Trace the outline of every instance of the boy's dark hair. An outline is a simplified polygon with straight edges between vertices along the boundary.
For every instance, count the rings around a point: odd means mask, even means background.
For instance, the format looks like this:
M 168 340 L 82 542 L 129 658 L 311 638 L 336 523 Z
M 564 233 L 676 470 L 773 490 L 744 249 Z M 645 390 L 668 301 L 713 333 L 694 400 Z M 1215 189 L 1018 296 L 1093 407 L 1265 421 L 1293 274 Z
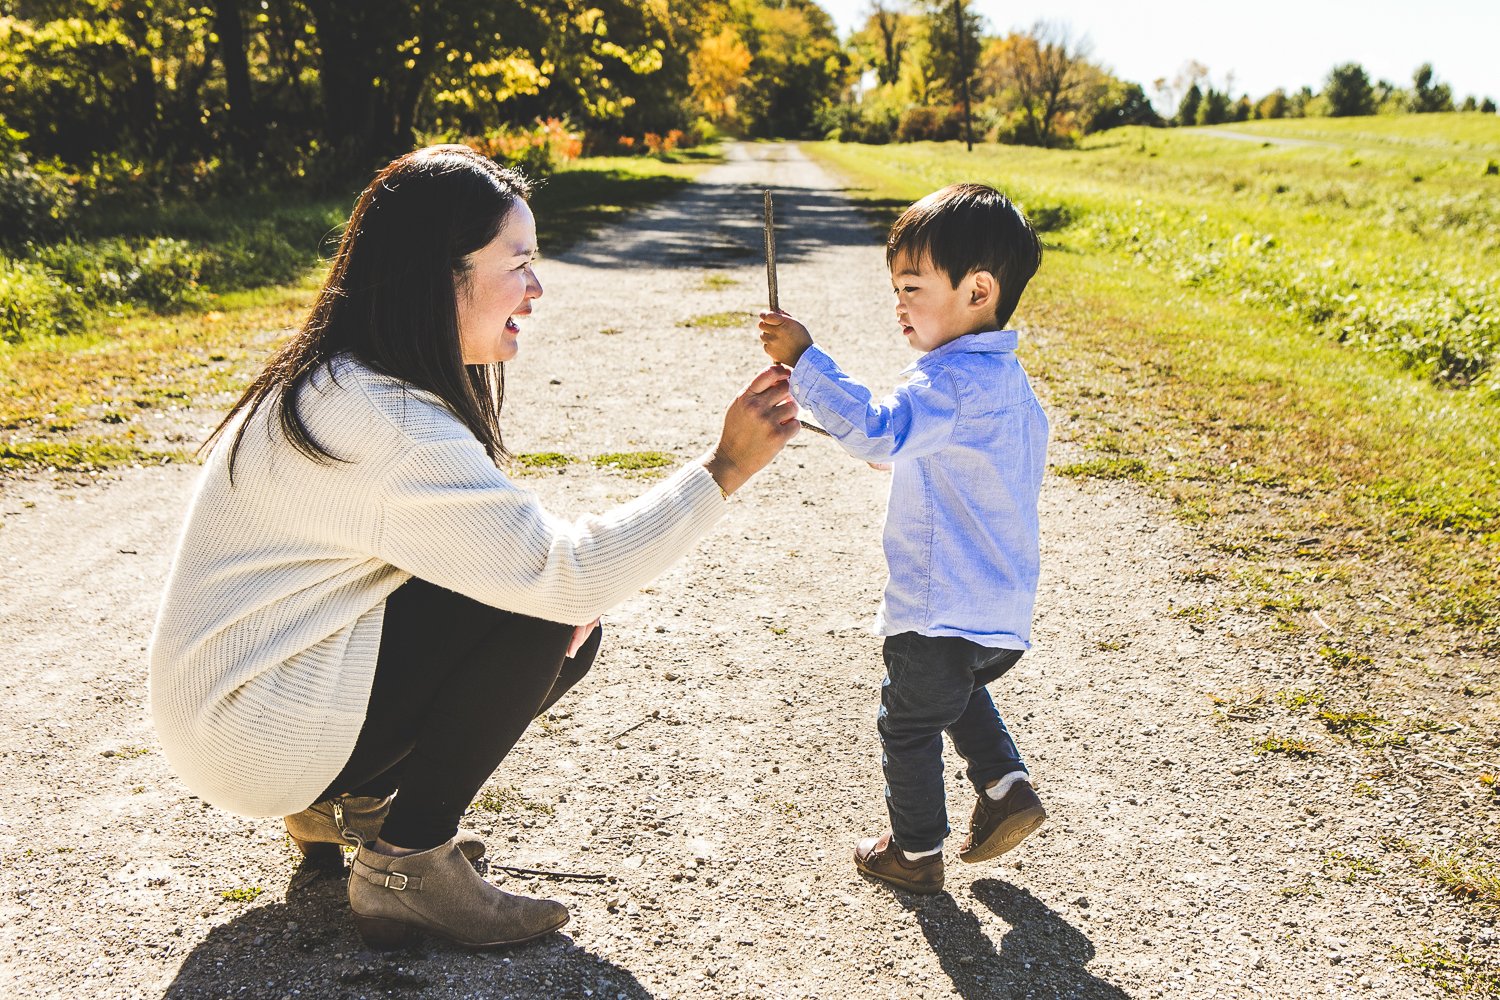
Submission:
M 997 328 L 1006 327 L 1026 286 L 1040 264 L 1043 249 L 1036 233 L 1019 209 L 995 188 L 971 182 L 947 186 L 910 206 L 892 226 L 885 247 L 888 268 L 901 254 L 916 262 L 927 261 L 947 274 L 954 288 L 972 271 L 989 271 L 999 283 L 1000 295 L 996 310 Z

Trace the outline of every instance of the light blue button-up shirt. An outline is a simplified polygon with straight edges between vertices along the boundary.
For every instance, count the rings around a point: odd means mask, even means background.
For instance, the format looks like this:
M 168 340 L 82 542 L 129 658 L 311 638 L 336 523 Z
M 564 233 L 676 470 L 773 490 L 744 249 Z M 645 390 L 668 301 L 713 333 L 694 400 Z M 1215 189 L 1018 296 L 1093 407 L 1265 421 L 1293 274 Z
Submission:
M 988 647 L 1028 649 L 1039 567 L 1038 501 L 1048 438 L 1048 421 L 1015 354 L 1018 338 L 1014 331 L 991 331 L 962 336 L 923 355 L 903 373 L 911 377 L 890 395 L 876 401 L 870 390 L 844 373 L 816 344 L 805 351 L 792 372 L 791 392 L 852 456 L 870 462 L 891 462 L 893 469 L 883 536 L 889 577 L 874 631 L 888 636 L 909 631 L 935 636 L 958 636 Z

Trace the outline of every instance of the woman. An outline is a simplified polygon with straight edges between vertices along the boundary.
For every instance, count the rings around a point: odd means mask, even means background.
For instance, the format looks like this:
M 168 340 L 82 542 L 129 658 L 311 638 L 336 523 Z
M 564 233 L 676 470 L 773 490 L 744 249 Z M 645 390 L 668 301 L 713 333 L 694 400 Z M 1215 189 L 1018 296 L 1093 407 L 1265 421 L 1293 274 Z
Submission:
M 524 178 L 461 146 L 437 146 L 402 156 L 378 174 L 354 208 L 333 266 L 303 329 L 274 355 L 215 432 L 172 568 L 151 647 L 151 709 L 167 759 L 197 796 L 246 815 L 285 815 L 289 832 L 306 854 L 325 857 L 346 841 L 357 845 L 348 892 L 357 928 L 369 945 L 394 946 L 417 928 L 474 948 L 514 943 L 555 930 L 569 918 L 561 903 L 506 894 L 479 877 L 466 859 L 483 853 L 482 841 L 458 831 L 459 818 L 529 723 L 582 677 L 598 649 L 597 617 L 657 576 L 719 521 L 728 496 L 773 458 L 798 427 L 783 368 L 763 371 L 728 408 L 719 445 L 643 496 L 611 512 L 570 523 L 554 518 L 500 472 L 503 363 L 517 355 L 519 324 L 543 291 L 532 268 L 537 241 Z

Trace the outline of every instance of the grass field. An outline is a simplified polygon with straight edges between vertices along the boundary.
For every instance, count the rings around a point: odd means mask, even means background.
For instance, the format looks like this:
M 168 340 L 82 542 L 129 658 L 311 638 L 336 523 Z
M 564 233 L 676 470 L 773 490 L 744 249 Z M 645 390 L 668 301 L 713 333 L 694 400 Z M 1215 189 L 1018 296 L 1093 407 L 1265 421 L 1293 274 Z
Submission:
M 1224 128 L 1333 144 L 1264 145 L 1196 130 L 1120 129 L 1066 151 L 950 144 L 871 147 L 810 143 L 808 150 L 854 182 L 869 206 L 882 217 L 947 182 L 982 179 L 1012 194 L 1044 231 L 1048 254 L 1017 319 L 1035 332 L 1023 356 L 1052 399 L 1058 436 L 1085 445 L 1089 457 L 1058 472 L 1136 479 L 1173 501 L 1179 517 L 1202 526 L 1221 559 L 1183 572 L 1237 583 L 1241 601 L 1273 613 L 1280 628 L 1326 634 L 1329 664 L 1374 662 L 1368 677 L 1453 668 L 1449 681 L 1456 709 L 1489 707 L 1487 686 L 1456 678 L 1467 671 L 1494 675 L 1500 612 L 1500 399 L 1493 370 L 1500 328 L 1500 288 L 1493 264 L 1500 246 L 1500 178 L 1485 171 L 1500 150 L 1500 121 L 1493 115 L 1433 115 L 1339 121 L 1248 123 Z
M 181 241 L 191 252 L 227 258 L 254 245 L 225 247 L 226 230 L 257 232 L 278 244 L 282 269 L 265 277 L 226 282 L 228 290 L 206 289 L 165 316 L 139 306 L 101 307 L 87 313 L 78 333 L 25 338 L 17 343 L 0 342 L 0 471 L 42 467 L 87 471 L 114 465 L 177 459 L 189 443 L 176 434 L 164 442 L 152 416 L 242 388 L 277 336 L 302 321 L 324 272 L 319 256 L 336 248 L 338 228 L 353 206 L 355 191 L 344 198 L 277 202 L 264 196 L 205 206 L 183 205 L 150 212 L 120 213 L 96 223 L 68 253 L 83 260 L 98 243 L 128 237 L 155 237 Z M 645 158 L 591 158 L 574 162 L 548 176 L 533 196 L 542 254 L 559 250 L 630 207 L 658 199 L 688 181 L 718 154 L 692 150 L 675 163 Z

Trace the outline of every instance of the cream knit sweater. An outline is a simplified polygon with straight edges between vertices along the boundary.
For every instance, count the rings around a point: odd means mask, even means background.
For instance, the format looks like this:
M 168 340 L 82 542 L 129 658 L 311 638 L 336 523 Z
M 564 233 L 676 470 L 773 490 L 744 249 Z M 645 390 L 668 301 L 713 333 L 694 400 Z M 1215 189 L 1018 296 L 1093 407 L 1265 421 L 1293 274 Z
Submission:
M 719 521 L 726 508 L 721 490 L 702 464 L 691 463 L 641 497 L 605 514 L 570 523 L 551 516 L 496 468 L 476 438 L 436 397 L 342 357 L 316 375 L 301 397 L 301 411 L 314 439 L 343 461 L 316 462 L 299 453 L 280 432 L 274 406 L 262 405 L 248 420 L 230 485 L 227 458 L 235 426 L 214 447 L 201 473 L 172 568 L 150 647 L 152 715 L 167 759 L 191 791 L 208 802 L 245 815 L 287 815 L 309 806 L 348 761 L 365 717 L 379 646 L 386 597 L 414 575 L 496 607 L 569 624 L 586 623 L 627 598 L 677 560 Z

